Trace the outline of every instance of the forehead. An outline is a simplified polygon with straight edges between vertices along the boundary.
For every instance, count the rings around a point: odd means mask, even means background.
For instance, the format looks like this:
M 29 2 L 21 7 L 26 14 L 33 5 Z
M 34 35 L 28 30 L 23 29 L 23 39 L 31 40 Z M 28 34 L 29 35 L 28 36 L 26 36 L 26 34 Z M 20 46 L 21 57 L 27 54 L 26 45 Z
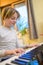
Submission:
M 17 18 L 18 18 L 18 14 L 16 12 L 10 17 Z

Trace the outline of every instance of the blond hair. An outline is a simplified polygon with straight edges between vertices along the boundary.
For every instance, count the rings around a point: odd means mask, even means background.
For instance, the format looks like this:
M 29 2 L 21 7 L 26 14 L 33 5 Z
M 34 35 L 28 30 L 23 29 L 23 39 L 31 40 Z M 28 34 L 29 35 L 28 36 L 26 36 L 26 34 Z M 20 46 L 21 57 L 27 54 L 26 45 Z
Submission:
M 9 18 L 16 12 L 18 15 L 17 19 L 18 17 L 19 19 L 20 15 L 19 12 L 13 8 L 9 7 L 5 7 L 2 12 L 2 18 L 3 20 L 7 18 Z

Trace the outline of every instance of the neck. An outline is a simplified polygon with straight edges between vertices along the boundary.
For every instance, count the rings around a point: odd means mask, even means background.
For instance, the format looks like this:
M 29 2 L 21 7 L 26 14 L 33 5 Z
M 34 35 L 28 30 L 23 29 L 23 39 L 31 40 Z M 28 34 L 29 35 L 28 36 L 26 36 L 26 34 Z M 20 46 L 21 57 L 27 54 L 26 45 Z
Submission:
M 11 28 L 8 26 L 3 24 L 3 26 L 9 29 Z
M 3 20 L 3 26 L 8 27 L 6 28 L 10 28 L 10 26 L 8 22 L 6 21 L 8 20 Z

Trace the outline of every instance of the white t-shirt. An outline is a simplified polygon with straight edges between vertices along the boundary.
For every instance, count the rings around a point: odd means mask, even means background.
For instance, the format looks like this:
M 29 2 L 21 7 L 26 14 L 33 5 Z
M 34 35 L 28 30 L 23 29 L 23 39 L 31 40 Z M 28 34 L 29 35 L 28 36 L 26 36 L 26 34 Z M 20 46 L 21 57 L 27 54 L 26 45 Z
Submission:
M 18 47 L 24 47 L 25 45 L 23 43 L 22 39 L 19 39 L 17 36 L 17 32 L 15 30 L 6 28 L 7 27 L 1 26 L 0 29 L 0 50 L 5 50 L 3 52 L 6 50 L 11 49 L 9 50 L 14 49 Z

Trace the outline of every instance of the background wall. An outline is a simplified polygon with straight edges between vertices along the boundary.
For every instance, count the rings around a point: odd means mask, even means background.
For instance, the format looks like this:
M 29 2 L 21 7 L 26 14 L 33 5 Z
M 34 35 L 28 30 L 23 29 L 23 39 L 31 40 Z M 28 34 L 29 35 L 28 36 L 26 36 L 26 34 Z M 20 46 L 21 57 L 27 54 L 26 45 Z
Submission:
M 42 41 L 43 41 L 43 0 L 32 0 L 34 12 L 35 20 L 36 25 L 38 33 L 39 40 Z

